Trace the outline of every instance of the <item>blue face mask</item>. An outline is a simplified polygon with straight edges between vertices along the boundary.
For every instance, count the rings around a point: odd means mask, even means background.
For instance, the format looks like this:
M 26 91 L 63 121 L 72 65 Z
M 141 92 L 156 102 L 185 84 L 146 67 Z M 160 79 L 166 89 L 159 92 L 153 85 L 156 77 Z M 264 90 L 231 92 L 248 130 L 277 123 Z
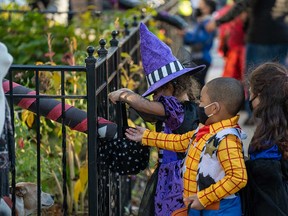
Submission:
M 213 114 L 208 115 L 205 113 L 205 109 L 213 104 L 214 102 L 204 107 L 200 107 L 200 106 L 197 107 L 197 111 L 199 119 L 199 121 L 200 123 L 205 125 L 206 122 L 208 118 L 212 116 Z

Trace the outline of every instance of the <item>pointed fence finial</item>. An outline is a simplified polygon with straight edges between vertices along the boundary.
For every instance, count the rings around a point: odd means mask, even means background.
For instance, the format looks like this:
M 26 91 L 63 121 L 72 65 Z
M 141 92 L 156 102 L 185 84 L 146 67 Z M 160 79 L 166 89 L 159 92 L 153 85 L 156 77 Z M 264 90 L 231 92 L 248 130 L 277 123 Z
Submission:
M 135 14 L 133 17 L 133 21 L 134 20 L 132 24 L 133 27 L 137 27 L 138 26 L 137 17 Z
M 125 22 L 124 26 L 125 28 L 125 32 L 124 30 L 125 36 L 127 36 L 131 33 L 130 32 L 128 28 L 129 26 L 128 22 Z
M 112 39 L 110 41 L 110 46 L 113 47 L 117 47 L 119 42 L 116 38 L 118 34 L 118 31 L 114 30 L 113 32 L 112 30 L 111 36 L 112 34 Z
M 106 56 L 108 52 L 106 48 L 105 49 L 106 41 L 105 39 L 101 39 L 99 42 L 100 46 L 100 49 L 97 50 L 97 52 L 100 58 L 101 57 L 105 57 Z

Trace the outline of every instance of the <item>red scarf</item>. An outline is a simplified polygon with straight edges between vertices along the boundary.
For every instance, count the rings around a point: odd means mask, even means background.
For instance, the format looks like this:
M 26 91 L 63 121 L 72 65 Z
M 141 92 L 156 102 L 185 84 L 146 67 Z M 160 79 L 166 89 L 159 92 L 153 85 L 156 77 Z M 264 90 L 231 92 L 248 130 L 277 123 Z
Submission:
M 198 130 L 195 140 L 195 141 L 199 141 L 201 137 L 202 138 L 205 134 L 209 133 L 209 125 L 205 126 L 204 126 Z

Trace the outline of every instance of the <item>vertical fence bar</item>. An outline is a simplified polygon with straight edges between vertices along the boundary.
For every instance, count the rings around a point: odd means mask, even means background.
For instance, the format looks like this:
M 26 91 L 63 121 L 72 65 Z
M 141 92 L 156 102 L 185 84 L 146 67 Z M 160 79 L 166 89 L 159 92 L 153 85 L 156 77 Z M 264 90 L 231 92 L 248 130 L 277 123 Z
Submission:
M 93 55 L 94 51 L 95 51 L 94 47 L 89 46 L 87 49 L 88 56 L 85 60 L 86 65 L 87 91 L 87 108 L 88 140 L 88 189 L 89 187 L 88 194 L 89 216 L 98 216 L 98 210 L 97 212 L 98 204 L 98 198 L 97 194 L 98 188 L 98 182 L 97 175 L 98 177 L 97 160 L 97 116 L 96 93 L 96 74 L 95 70 L 96 64 L 96 59 Z
M 119 51 L 120 49 L 118 48 L 117 52 L 113 55 L 115 55 L 115 61 L 113 65 L 113 70 L 116 70 L 117 72 L 117 76 L 113 79 L 116 79 L 116 89 L 122 88 L 121 87 L 121 72 L 122 71 L 118 70 L 118 65 L 120 64 L 121 58 L 121 54 Z M 123 186 L 122 183 L 122 177 L 119 175 L 117 179 L 118 181 L 118 186 L 117 190 L 118 196 L 118 207 L 121 216 L 123 215 L 124 206 L 122 206 L 123 203 L 122 190 L 121 190 Z M 118 46 L 119 43 L 117 39 L 116 40 L 117 33 L 114 38 L 114 35 L 112 31 L 112 36 L 114 40 L 112 42 L 111 40 L 111 45 Z M 128 29 L 128 24 L 127 27 Z M 114 83 L 115 85 L 115 82 Z M 117 119 L 117 116 L 116 117 Z
M 40 128 L 40 113 L 39 92 L 39 70 L 36 70 L 35 73 L 36 94 L 36 129 L 37 137 L 36 135 L 37 149 L 37 215 L 40 216 L 41 214 L 41 147 Z
M 11 166 L 12 184 L 11 184 L 13 189 L 12 198 L 12 204 L 13 202 L 12 209 L 12 216 L 15 216 L 16 214 L 15 206 L 16 206 L 15 188 L 16 186 L 16 163 L 15 159 L 16 155 L 16 149 L 14 144 L 12 147 L 15 150 L 13 151 L 14 155 L 12 157 Z M 13 131 L 13 135 L 15 138 L 15 134 L 14 117 L 14 109 L 13 86 L 13 72 L 10 68 L 9 73 L 9 80 L 10 78 L 9 86 L 10 90 L 9 97 L 10 113 L 12 126 Z
M 11 182 L 12 190 L 12 204 L 13 202 L 12 209 L 12 216 L 15 216 L 16 214 L 15 206 L 16 206 L 15 190 L 16 180 L 16 167 L 15 169 L 16 164 L 15 163 L 16 151 L 15 145 L 13 146 L 14 150 L 14 155 L 12 156 L 13 160 L 12 162 L 11 160 L 11 174 L 12 178 Z M 14 116 L 14 106 L 13 101 L 14 103 L 13 92 L 13 72 L 10 67 L 9 74 L 10 83 L 9 81 L 9 87 L 11 90 L 9 93 L 9 101 L 10 111 L 11 121 L 13 132 L 13 136 L 15 136 Z
M 62 160 L 62 172 L 63 184 L 62 188 L 63 192 L 63 215 L 66 216 L 68 207 L 67 204 L 67 170 L 66 172 L 67 159 L 66 136 L 65 117 L 65 74 L 63 70 L 61 70 L 61 104 L 62 124 L 62 155 L 63 153 Z

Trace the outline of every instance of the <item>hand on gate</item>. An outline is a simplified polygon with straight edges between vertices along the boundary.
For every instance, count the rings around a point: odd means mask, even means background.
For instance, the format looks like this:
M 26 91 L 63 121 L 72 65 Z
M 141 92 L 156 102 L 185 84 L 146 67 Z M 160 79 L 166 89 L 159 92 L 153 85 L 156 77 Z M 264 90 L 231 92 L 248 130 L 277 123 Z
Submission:
M 129 92 L 133 92 L 133 91 L 127 88 L 122 88 L 120 89 L 119 89 L 108 94 L 108 96 L 112 103 L 116 104 L 117 101 L 121 101 L 121 97 L 120 97 L 122 93 Z

